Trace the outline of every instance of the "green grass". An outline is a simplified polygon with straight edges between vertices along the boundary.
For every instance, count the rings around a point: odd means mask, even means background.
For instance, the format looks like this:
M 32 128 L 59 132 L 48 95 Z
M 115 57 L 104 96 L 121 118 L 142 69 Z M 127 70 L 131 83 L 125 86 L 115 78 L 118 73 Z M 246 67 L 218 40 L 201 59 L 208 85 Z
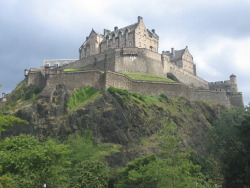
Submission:
M 84 71 L 88 69 L 64 69 L 63 71 L 65 72 L 78 71 Z
M 166 77 L 152 74 L 140 73 L 124 72 L 121 73 L 124 74 L 130 77 L 131 79 L 136 80 L 152 81 L 167 82 L 174 82 L 174 81 Z
M 97 90 L 91 87 L 87 87 L 83 89 L 82 89 L 79 91 L 73 93 L 72 96 L 69 101 L 67 105 L 70 110 L 74 110 L 76 108 L 85 104 L 87 104 L 85 103 L 91 99 L 93 99 L 93 100 L 98 96 L 99 96 L 102 91 L 103 90 Z

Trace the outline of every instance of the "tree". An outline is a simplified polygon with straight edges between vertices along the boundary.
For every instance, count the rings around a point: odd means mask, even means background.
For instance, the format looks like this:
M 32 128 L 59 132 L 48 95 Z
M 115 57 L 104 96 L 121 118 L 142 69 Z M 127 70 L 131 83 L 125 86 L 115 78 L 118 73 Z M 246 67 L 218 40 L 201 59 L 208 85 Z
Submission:
M 0 164 L 2 168 L 1 176 L 7 175 L 12 178 L 19 187 L 41 187 L 45 183 L 50 187 L 67 187 L 68 177 L 67 179 L 66 170 L 67 170 L 66 166 L 70 164 L 68 158 L 70 151 L 66 145 L 60 144 L 55 141 L 50 139 L 45 142 L 40 142 L 32 136 L 22 135 L 14 137 L 14 136 L 7 138 L 0 143 Z
M 224 181 L 225 187 L 235 187 L 233 188 L 242 187 L 250 187 L 250 111 L 249 107 L 240 109 L 236 108 L 229 109 L 222 113 L 220 119 L 216 123 L 209 135 L 210 139 L 209 148 L 214 157 L 219 161 L 221 166 L 222 172 L 224 176 Z
M 191 153 L 185 151 L 181 145 L 180 140 L 176 134 L 175 123 L 170 123 L 161 131 L 157 140 L 160 142 L 160 151 L 156 155 L 154 154 L 148 156 L 144 156 L 136 159 L 130 163 L 123 169 L 120 172 L 116 186 L 121 188 L 130 187 L 141 187 L 150 188 L 159 187 L 180 188 L 185 187 L 189 188 L 198 187 L 210 187 L 210 183 L 206 182 L 203 176 L 200 172 L 200 166 L 193 164 L 189 158 Z
M 117 152 L 118 150 L 114 144 L 97 144 L 99 145 L 94 144 L 94 140 L 91 131 L 85 131 L 83 136 L 77 135 L 73 138 L 69 138 L 67 143 L 70 147 L 71 151 L 70 160 L 72 164 L 69 171 L 70 181 L 70 187 L 78 188 L 83 187 L 107 187 L 109 182 L 110 174 L 110 169 L 108 166 L 101 162 L 103 158 L 113 152 Z

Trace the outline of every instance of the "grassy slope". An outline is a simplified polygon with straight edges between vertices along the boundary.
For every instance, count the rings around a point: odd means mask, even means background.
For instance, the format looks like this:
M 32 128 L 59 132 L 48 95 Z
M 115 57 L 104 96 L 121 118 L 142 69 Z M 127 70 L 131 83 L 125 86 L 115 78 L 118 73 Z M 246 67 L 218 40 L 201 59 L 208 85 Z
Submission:
M 124 74 L 130 77 L 131 79 L 136 80 L 154 81 L 167 82 L 174 82 L 174 81 L 166 77 L 152 74 L 139 73 L 123 72 L 121 73 Z

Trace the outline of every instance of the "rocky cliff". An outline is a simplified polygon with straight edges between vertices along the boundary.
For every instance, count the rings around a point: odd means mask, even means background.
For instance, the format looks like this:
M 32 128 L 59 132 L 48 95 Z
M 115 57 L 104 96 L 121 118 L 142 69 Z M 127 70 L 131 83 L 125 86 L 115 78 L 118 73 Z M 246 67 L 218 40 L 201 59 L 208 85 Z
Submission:
M 171 122 L 175 123 L 177 127 L 177 132 L 180 136 L 184 146 L 191 148 L 197 151 L 198 155 L 202 156 L 204 152 L 205 137 L 206 133 L 211 127 L 211 123 L 218 118 L 220 113 L 225 107 L 214 103 L 207 103 L 200 101 L 191 102 L 183 97 L 171 99 L 164 95 L 158 96 L 147 96 L 112 88 L 106 91 L 99 90 L 95 90 L 91 88 L 86 88 L 79 91 L 70 91 L 65 85 L 57 85 L 50 97 L 44 98 L 39 95 L 39 90 L 33 87 L 24 85 L 14 91 L 9 98 L 4 109 L 6 113 L 12 113 L 17 116 L 28 121 L 30 125 L 16 125 L 10 128 L 0 136 L 4 137 L 10 135 L 17 135 L 21 133 L 32 134 L 41 137 L 45 136 L 65 138 L 69 135 L 76 133 L 82 133 L 87 129 L 92 131 L 96 143 L 102 142 L 113 143 L 121 145 L 120 152 L 108 157 L 111 166 L 120 166 L 125 164 L 129 161 L 145 153 L 153 152 L 157 147 L 157 143 L 154 138 L 162 127 L 166 126 Z

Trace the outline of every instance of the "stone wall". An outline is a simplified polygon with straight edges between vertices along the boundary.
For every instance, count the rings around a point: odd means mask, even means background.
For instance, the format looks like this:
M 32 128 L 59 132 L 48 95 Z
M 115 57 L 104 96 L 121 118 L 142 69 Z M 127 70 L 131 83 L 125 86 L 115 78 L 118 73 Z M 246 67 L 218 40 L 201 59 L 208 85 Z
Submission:
M 239 107 L 244 107 L 242 93 L 240 92 L 236 93 L 229 93 L 229 97 L 231 105 Z
M 66 69 L 90 68 L 102 70 L 106 70 L 118 72 L 134 72 L 151 74 L 164 75 L 163 70 L 163 65 L 161 61 L 161 55 L 155 52 L 146 49 L 140 48 L 124 48 L 120 49 L 112 49 L 106 52 L 103 52 L 99 54 L 82 59 L 64 66 L 60 67 L 61 70 Z
M 55 71 L 51 71 L 48 73 L 46 75 L 47 82 L 45 87 L 41 94 L 43 96 L 51 96 L 51 95 L 56 88 L 57 85 L 62 85 L 70 90 L 77 90 L 81 88 L 89 86 L 92 87 L 99 89 L 103 89 L 104 83 L 104 74 L 98 71 L 94 70 L 90 70 L 88 71 L 79 71 L 69 72 Z
M 186 71 L 178 67 L 173 64 L 170 64 L 170 73 L 171 73 L 181 82 L 189 86 L 195 86 L 193 87 L 208 89 L 208 82 L 202 79 L 197 76 L 193 75 Z
M 163 70 L 163 66 L 161 60 L 161 55 L 155 52 L 146 49 L 138 48 L 123 48 L 123 49 L 116 52 L 115 67 L 115 72 L 128 72 L 143 73 L 160 75 L 164 76 Z
M 44 75 L 42 75 L 42 73 L 40 69 L 37 69 L 31 68 L 28 74 L 27 81 L 28 85 L 38 85 L 40 88 L 44 88 L 46 81 Z
M 136 81 L 131 79 L 125 75 L 117 73 L 112 72 L 108 72 L 106 76 L 106 88 L 113 86 L 121 89 L 125 89 L 132 92 L 137 92 L 142 94 L 153 95 L 157 95 L 164 94 L 169 97 L 172 98 L 180 97 L 184 97 L 192 101 L 196 101 L 202 100 L 206 101 L 215 102 L 226 106 L 230 106 L 230 101 L 225 92 L 215 92 L 207 90 L 197 90 L 191 89 L 184 85 L 180 83 L 172 83 L 158 82 L 140 81 Z
M 157 95 L 164 94 L 170 98 L 184 97 L 192 101 L 201 101 L 199 100 L 214 102 L 221 104 L 221 105 L 230 106 L 230 103 L 235 106 L 241 107 L 243 106 L 242 97 L 241 93 L 232 94 L 228 97 L 227 92 L 219 92 L 207 90 L 198 90 L 192 89 L 181 83 L 177 82 L 163 82 L 141 81 L 131 79 L 126 75 L 115 72 L 108 71 L 104 73 L 96 70 L 80 71 L 64 72 L 60 70 L 47 70 L 44 79 L 46 79 L 46 83 L 41 95 L 46 97 L 50 97 L 58 85 L 62 85 L 70 90 L 77 90 L 81 88 L 89 86 L 99 89 L 107 89 L 112 86 L 118 88 L 127 90 L 131 92 L 135 92 L 148 95 Z M 33 74 L 29 74 L 30 78 L 27 80 L 37 80 Z M 31 84 L 40 83 L 42 82 L 28 82 Z M 36 76 L 40 77 L 38 73 Z

